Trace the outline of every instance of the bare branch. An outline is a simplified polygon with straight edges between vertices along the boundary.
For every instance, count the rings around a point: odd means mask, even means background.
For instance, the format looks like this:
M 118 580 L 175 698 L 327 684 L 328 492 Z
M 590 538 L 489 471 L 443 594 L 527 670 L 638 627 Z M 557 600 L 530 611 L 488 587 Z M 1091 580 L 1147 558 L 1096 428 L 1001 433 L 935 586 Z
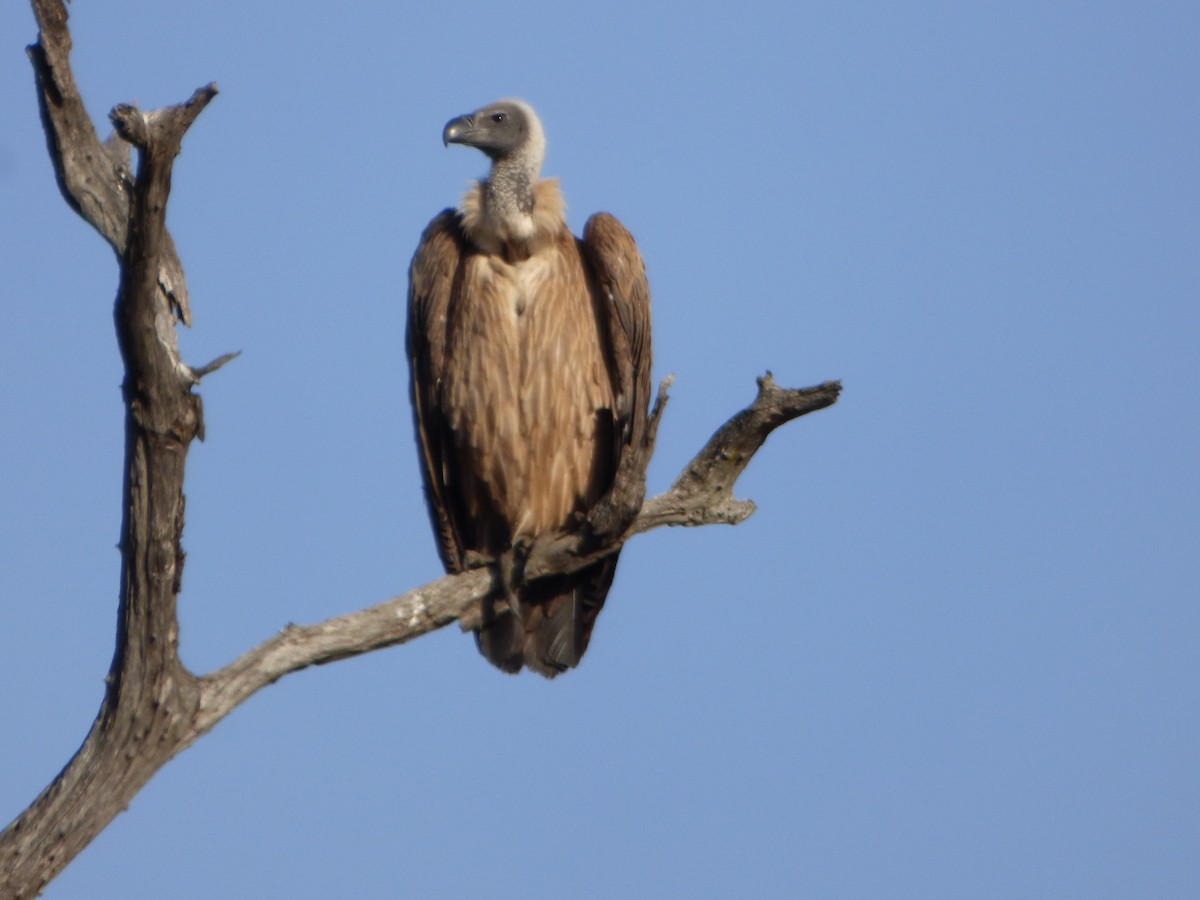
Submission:
M 39 41 L 27 48 L 37 78 L 39 106 L 59 187 L 68 205 L 93 226 L 120 254 L 124 249 L 128 221 L 129 193 L 126 181 L 130 172 L 121 166 L 118 153 L 111 153 L 101 144 L 75 83 L 69 60 L 72 42 L 67 26 L 68 13 L 65 4 L 56 0 L 35 0 L 33 7 L 39 26 Z
M 492 589 L 492 576 L 481 569 L 441 578 L 377 605 L 308 626 L 291 625 L 221 669 L 201 679 L 201 699 L 196 724 L 197 736 L 207 731 L 253 693 L 289 673 L 404 642 L 438 629 L 454 621 L 471 605 L 480 603 Z
M 193 380 L 198 383 L 204 377 L 216 371 L 232 360 L 240 356 L 240 351 L 234 351 L 222 355 L 208 363 L 199 367 L 192 367 L 191 374 Z
M 101 143 L 75 83 L 69 57 L 72 46 L 66 4 L 60 0 L 33 0 L 32 6 L 39 26 L 39 42 L 26 48 L 37 79 L 39 107 L 59 188 L 68 205 L 103 236 L 119 257 L 125 253 L 133 186 L 128 149 L 115 134 Z M 185 325 L 192 325 L 189 301 L 182 265 L 168 234 L 156 277 L 165 301 Z
M 752 514 L 755 508 L 753 501 L 739 501 L 732 494 L 733 485 L 753 456 L 775 428 L 802 415 L 822 409 L 835 403 L 841 391 L 841 383 L 835 381 L 804 389 L 784 389 L 777 386 L 770 372 L 757 380 L 758 395 L 752 405 L 736 415 L 723 425 L 678 477 L 668 492 L 647 501 L 635 527 L 637 533 L 661 525 L 737 524 Z
M 464 631 L 480 626 L 482 605 L 494 586 L 489 573 L 478 570 L 444 577 L 372 607 L 309 626 L 290 626 L 227 666 L 202 679 L 201 711 L 196 726 L 203 733 L 256 691 L 293 671 L 408 641 L 457 620 Z M 753 502 L 734 500 L 731 490 L 737 478 L 772 431 L 788 421 L 835 403 L 841 388 L 836 381 L 801 390 L 780 389 L 769 375 L 758 379 L 759 391 L 755 401 L 724 424 L 686 467 L 667 492 L 647 500 L 625 536 L 597 547 L 592 536 L 574 532 L 535 543 L 525 567 L 530 579 L 572 572 L 618 550 L 628 536 L 663 526 L 742 522 L 753 510 Z M 652 418 L 655 429 L 665 403 L 667 380 L 660 389 Z

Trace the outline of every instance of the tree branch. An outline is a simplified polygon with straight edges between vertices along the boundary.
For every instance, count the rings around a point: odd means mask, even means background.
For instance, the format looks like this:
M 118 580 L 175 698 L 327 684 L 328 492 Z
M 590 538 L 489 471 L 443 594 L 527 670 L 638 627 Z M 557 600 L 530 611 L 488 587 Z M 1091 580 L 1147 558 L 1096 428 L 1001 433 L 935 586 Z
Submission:
M 39 41 L 27 48 L 37 79 L 39 108 L 59 188 L 68 205 L 103 236 L 119 257 L 125 253 L 133 182 L 128 145 L 116 134 L 101 143 L 75 83 L 69 60 L 72 43 L 67 25 L 68 13 L 63 0 L 32 0 L 39 28 Z M 182 266 L 169 233 L 159 261 L 158 282 L 164 299 L 182 323 L 191 326 L 189 300 Z
M 464 631 L 480 626 L 482 604 L 494 587 L 491 575 L 483 569 L 446 576 L 371 607 L 308 626 L 287 625 L 281 632 L 201 680 L 200 712 L 195 725 L 202 734 L 256 691 L 294 671 L 405 642 L 458 620 Z M 690 526 L 722 522 L 736 525 L 754 510 L 753 502 L 733 499 L 732 485 L 770 433 L 785 422 L 833 404 L 840 391 L 840 383 L 830 382 L 803 390 L 779 389 L 769 375 L 758 379 L 759 393 L 752 405 L 728 420 L 685 468 L 669 491 L 646 501 L 624 537 L 598 547 L 583 533 L 564 534 L 534 544 L 526 565 L 526 576 L 530 579 L 575 571 L 619 549 L 627 536 L 670 525 Z M 659 416 L 666 395 L 661 392 L 654 416 Z
M 179 661 L 176 603 L 183 571 L 184 471 L 188 446 L 203 430 L 202 408 L 194 384 L 237 354 L 227 354 L 195 370 L 180 359 L 175 323 L 191 321 L 183 272 L 164 222 L 173 166 L 183 135 L 218 91 L 212 83 L 200 89 L 185 103 L 152 112 L 121 104 L 111 114 L 118 142 L 101 145 L 77 90 L 69 64 L 71 42 L 63 0 L 32 0 L 40 31 L 38 43 L 30 47 L 44 127 L 59 186 L 68 203 L 114 247 L 120 263 L 120 285 L 115 311 L 116 332 L 125 365 L 126 444 L 121 549 L 122 565 L 117 644 L 104 701 L 85 742 L 55 780 L 0 835 L 0 898 L 35 897 L 130 801 L 156 772 L 255 692 L 291 672 L 410 640 L 458 620 L 464 630 L 479 626 L 481 604 L 493 588 L 493 575 L 482 569 L 444 577 L 372 607 L 307 626 L 291 625 L 216 672 L 198 678 Z M 769 375 L 759 379 L 757 399 L 722 426 L 664 494 L 642 502 L 646 471 L 665 404 L 667 381 L 661 386 L 641 444 L 624 458 L 612 489 L 571 531 L 536 541 L 524 568 L 527 579 L 571 572 L 617 550 L 630 536 L 661 526 L 740 522 L 754 510 L 753 502 L 734 499 L 733 484 L 770 433 L 785 422 L 835 403 L 841 386 L 834 381 L 803 390 L 781 390 Z M 135 178 L 120 140 L 139 149 Z
M 771 372 L 757 379 L 758 395 L 752 405 L 729 419 L 685 468 L 668 491 L 648 501 L 644 506 L 634 529 L 635 534 L 662 525 L 739 524 L 755 511 L 754 502 L 737 500 L 732 493 L 733 486 L 755 453 L 774 429 L 798 417 L 827 407 L 836 402 L 841 390 L 841 382 L 833 381 L 805 389 L 784 389 L 776 385 Z

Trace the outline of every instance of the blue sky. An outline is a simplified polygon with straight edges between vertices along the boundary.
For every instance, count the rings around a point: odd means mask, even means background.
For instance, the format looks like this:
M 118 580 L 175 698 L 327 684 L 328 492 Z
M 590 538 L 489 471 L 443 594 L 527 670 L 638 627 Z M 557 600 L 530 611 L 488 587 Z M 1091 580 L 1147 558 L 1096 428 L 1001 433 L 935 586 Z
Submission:
M 71 7 L 77 79 L 98 122 L 115 103 L 172 104 L 212 79 L 222 91 L 184 140 L 169 218 L 189 279 L 196 326 L 182 341 L 194 364 L 236 348 L 244 355 L 202 385 L 209 438 L 190 453 L 181 651 L 194 671 L 211 671 L 290 621 L 310 622 L 376 602 L 440 574 L 420 494 L 402 356 L 404 272 L 422 226 L 485 169 L 481 155 L 439 142 L 445 120 L 501 96 L 524 96 L 540 110 L 550 142 L 545 174 L 561 177 L 575 228 L 597 209 L 614 211 L 638 237 L 654 288 L 656 375 L 677 374 L 650 481 L 660 491 L 721 421 L 750 400 L 763 370 L 792 387 L 843 378 L 844 400 L 773 435 L 739 484 L 760 510 L 739 528 L 657 531 L 630 544 L 584 665 L 553 683 L 495 673 L 456 630 L 288 678 L 258 695 L 163 771 L 49 889 L 48 898 L 372 897 L 1188 897 L 1200 894 L 1200 662 L 1200 401 L 1200 53 L 1200 7 L 1187 3 L 1016 3 L 480 4 L 177 4 L 79 1 Z M 117 590 L 121 449 L 120 366 L 110 318 L 117 271 L 110 250 L 58 199 L 23 49 L 36 36 L 31 12 L 12 2 L 0 8 L 0 246 L 0 682 L 4 682 L 0 820 L 17 814 L 70 757 L 97 711 L 111 655 Z

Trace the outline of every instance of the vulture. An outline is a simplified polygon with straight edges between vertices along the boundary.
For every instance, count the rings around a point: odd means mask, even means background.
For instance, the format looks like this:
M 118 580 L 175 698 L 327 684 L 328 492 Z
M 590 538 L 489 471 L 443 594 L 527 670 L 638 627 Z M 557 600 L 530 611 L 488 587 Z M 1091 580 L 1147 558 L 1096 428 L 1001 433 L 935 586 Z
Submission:
M 526 581 L 521 573 L 524 556 L 540 536 L 575 530 L 612 486 L 622 457 L 644 439 L 650 386 L 650 295 L 643 261 L 630 233 L 609 213 L 591 215 L 579 240 L 570 232 L 557 179 L 540 179 L 546 141 L 536 112 L 522 100 L 504 99 L 446 123 L 442 142 L 477 148 L 491 160 L 487 178 L 471 183 L 458 208 L 443 210 L 425 228 L 409 269 L 407 345 L 414 416 L 426 499 L 442 562 L 450 574 L 486 562 L 502 581 L 486 609 L 475 639 L 482 655 L 501 670 L 517 674 L 524 666 L 549 678 L 579 664 L 614 576 L 616 554 L 571 574 Z

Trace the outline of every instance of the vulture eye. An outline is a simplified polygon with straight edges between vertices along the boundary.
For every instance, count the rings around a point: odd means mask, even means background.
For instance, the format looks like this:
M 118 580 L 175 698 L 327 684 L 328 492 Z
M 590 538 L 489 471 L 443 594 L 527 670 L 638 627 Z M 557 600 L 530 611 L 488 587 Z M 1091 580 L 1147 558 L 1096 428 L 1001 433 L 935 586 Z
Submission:
M 505 114 L 501 113 L 496 113 L 491 116 L 493 122 L 499 123 L 505 120 Z

